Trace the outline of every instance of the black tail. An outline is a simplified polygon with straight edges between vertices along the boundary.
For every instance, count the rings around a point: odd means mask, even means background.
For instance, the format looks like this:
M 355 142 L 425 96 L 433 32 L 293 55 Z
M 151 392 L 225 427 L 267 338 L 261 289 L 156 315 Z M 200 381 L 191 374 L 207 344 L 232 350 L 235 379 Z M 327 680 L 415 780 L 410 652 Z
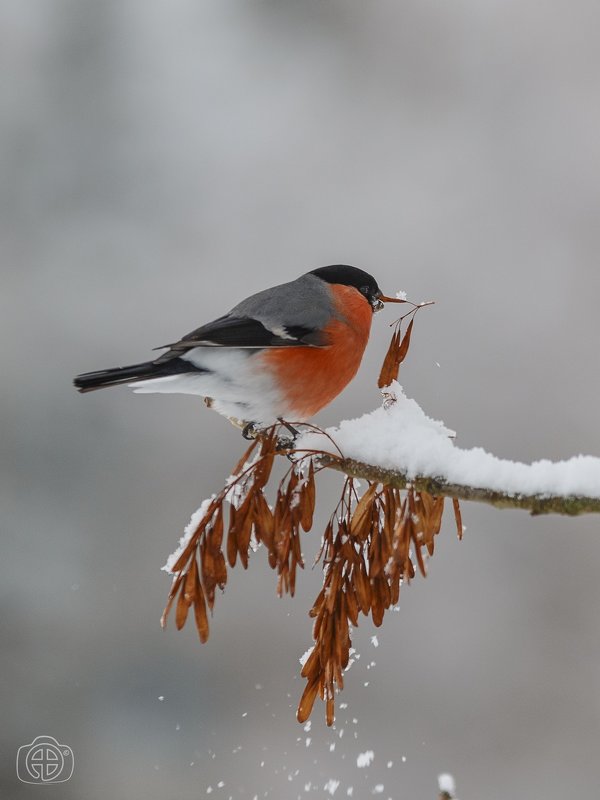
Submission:
M 149 362 L 81 374 L 76 377 L 73 382 L 78 391 L 83 393 L 99 389 L 137 381 L 163 377 L 184 373 L 196 373 L 205 371 L 179 358 L 174 358 L 161 363 Z

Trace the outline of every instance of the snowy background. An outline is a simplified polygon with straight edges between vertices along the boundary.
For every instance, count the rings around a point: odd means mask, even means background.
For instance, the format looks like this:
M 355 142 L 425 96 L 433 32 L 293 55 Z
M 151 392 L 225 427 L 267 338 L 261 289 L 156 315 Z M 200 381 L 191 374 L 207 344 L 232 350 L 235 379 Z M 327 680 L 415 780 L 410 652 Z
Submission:
M 307 611 L 318 590 L 319 572 L 301 574 L 296 600 L 279 600 L 262 552 L 253 557 L 248 574 L 236 569 L 217 605 L 209 643 L 201 647 L 193 629 L 160 631 L 158 621 L 170 583 L 160 568 L 201 499 L 219 487 L 242 450 L 239 434 L 191 397 L 134 396 L 126 388 L 80 397 L 69 384 L 77 372 L 141 360 L 162 344 L 219 315 L 248 293 L 324 264 L 346 262 L 372 271 L 385 291 L 439 302 L 419 315 L 401 380 L 408 395 L 459 434 L 457 444 L 520 460 L 600 453 L 599 408 L 600 5 L 592 0 L 457 0 L 324 0 L 105 0 L 0 2 L 0 242 L 2 271 L 0 376 L 2 665 L 1 795 L 29 799 L 37 790 L 15 779 L 15 750 L 45 733 L 74 749 L 75 774 L 52 793 L 67 800 L 130 796 L 147 798 L 283 798 L 336 796 L 366 797 L 382 785 L 381 798 L 434 798 L 439 772 L 453 772 L 461 798 L 593 797 L 597 794 L 600 733 L 599 520 L 544 518 L 464 504 L 465 540 L 458 544 L 449 515 L 427 578 L 402 591 L 400 612 L 387 615 L 375 648 L 369 622 L 354 637 L 361 657 L 349 674 L 335 731 L 327 731 L 318 705 L 307 733 L 293 719 L 302 687 L 298 659 L 311 643 Z M 328 425 L 376 406 L 375 377 L 387 346 L 394 309 L 379 314 L 358 380 L 316 421 Z M 312 556 L 329 503 L 323 487 L 315 534 L 304 537 L 304 552 Z M 333 497 L 338 478 L 326 480 Z

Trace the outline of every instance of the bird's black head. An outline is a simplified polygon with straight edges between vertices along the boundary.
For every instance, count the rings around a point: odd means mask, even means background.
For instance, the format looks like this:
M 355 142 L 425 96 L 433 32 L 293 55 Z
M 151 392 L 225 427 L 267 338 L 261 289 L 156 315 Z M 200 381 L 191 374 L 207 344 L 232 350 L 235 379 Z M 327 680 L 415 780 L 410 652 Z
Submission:
M 308 274 L 313 274 L 328 283 L 345 285 L 354 287 L 367 299 L 374 311 L 379 310 L 384 306 L 380 299 L 382 293 L 376 281 L 370 274 L 356 267 L 345 265 L 330 265 L 313 270 Z

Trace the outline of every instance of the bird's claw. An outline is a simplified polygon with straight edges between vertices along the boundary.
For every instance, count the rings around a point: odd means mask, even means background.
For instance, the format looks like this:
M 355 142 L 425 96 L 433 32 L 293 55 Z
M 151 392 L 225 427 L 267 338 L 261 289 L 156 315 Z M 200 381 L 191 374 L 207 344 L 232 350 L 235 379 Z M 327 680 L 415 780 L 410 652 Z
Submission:
M 253 422 L 249 422 L 243 427 L 242 432 L 242 436 L 247 440 L 254 440 L 257 438 L 259 431 L 258 426 Z
M 277 436 L 276 451 L 284 451 L 293 450 L 296 439 L 299 435 L 299 431 L 295 429 L 292 425 L 280 418 L 279 423 L 290 432 L 293 436 Z M 261 431 L 260 427 L 254 422 L 247 422 L 242 429 L 242 436 L 247 440 L 253 441 L 258 437 Z

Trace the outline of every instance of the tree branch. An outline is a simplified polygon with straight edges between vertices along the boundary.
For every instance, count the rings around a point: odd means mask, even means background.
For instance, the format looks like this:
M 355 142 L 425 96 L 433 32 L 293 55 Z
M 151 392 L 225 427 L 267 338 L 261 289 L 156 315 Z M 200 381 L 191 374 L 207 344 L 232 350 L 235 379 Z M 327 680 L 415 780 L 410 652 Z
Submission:
M 324 454 L 315 456 L 316 465 L 338 471 L 353 477 L 402 489 L 412 486 L 419 491 L 424 491 L 435 496 L 445 496 L 467 501 L 486 503 L 497 508 L 507 508 L 528 510 L 532 515 L 553 514 L 576 516 L 587 513 L 600 513 L 600 498 L 580 495 L 517 494 L 478 487 L 448 482 L 440 477 L 424 475 L 410 478 L 400 470 L 391 470 L 354 459 Z M 283 437 L 279 439 L 281 452 L 289 452 L 289 441 Z M 247 423 L 230 418 L 230 422 L 237 428 L 244 429 Z M 262 438 L 261 431 L 254 431 L 255 437 Z
M 580 496 L 551 496 L 510 494 L 483 488 L 450 483 L 434 476 L 420 476 L 410 479 L 400 471 L 390 470 L 348 458 L 338 459 L 327 456 L 322 456 L 317 459 L 319 465 L 333 469 L 354 477 L 393 486 L 400 489 L 412 486 L 419 491 L 425 491 L 434 496 L 442 495 L 468 501 L 472 501 L 490 504 L 498 508 L 509 508 L 529 510 L 533 516 L 552 513 L 575 516 L 587 513 L 600 513 L 600 498 Z

